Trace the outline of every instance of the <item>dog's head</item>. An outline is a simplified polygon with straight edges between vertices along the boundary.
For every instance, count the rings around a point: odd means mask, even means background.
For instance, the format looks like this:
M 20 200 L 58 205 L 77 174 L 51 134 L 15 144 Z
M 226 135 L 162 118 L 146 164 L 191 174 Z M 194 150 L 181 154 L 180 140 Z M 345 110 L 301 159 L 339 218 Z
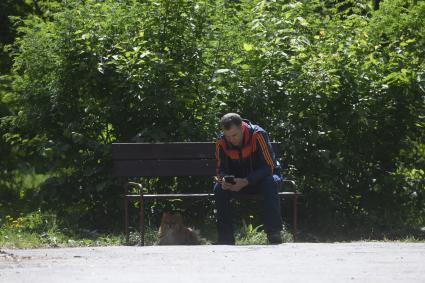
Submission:
M 164 229 L 169 229 L 176 230 L 181 228 L 182 226 L 183 228 L 183 220 L 182 216 L 178 213 L 173 214 L 173 213 L 168 212 L 164 212 L 162 216 L 161 224 L 161 228 Z

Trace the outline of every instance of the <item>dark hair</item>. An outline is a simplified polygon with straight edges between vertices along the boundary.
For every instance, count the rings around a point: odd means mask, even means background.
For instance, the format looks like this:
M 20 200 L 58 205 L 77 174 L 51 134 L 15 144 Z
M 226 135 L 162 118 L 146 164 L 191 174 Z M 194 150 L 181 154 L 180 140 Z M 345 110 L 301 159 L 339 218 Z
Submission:
M 220 120 L 220 125 L 222 129 L 227 130 L 234 126 L 240 127 L 242 124 L 242 119 L 240 115 L 236 113 L 226 113 Z

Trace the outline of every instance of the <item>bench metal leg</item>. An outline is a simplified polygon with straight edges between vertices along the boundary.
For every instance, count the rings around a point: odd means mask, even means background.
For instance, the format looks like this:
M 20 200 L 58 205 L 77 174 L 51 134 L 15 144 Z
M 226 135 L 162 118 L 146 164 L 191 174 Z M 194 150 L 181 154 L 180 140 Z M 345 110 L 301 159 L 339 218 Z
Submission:
M 125 231 L 126 243 L 128 246 L 129 242 L 129 219 L 128 206 L 129 204 L 128 199 L 125 195 L 124 197 L 124 202 L 125 218 L 124 223 L 125 221 Z
M 294 195 L 293 202 L 293 231 L 294 241 L 296 241 L 297 230 L 298 214 L 298 207 L 297 209 L 298 200 L 297 202 L 298 196 L 296 195 Z
M 140 245 L 143 246 L 144 246 L 145 238 L 145 217 L 144 200 L 142 193 L 140 196 L 140 214 L 139 218 L 140 224 Z
M 128 195 L 129 187 L 137 187 L 139 188 L 140 196 L 140 225 L 141 241 L 141 245 L 144 245 L 144 210 L 143 187 L 141 184 L 133 182 L 128 182 L 124 184 L 124 201 L 125 221 L 124 219 L 125 225 L 125 231 L 126 243 L 128 246 L 129 242 L 129 202 L 130 196 Z

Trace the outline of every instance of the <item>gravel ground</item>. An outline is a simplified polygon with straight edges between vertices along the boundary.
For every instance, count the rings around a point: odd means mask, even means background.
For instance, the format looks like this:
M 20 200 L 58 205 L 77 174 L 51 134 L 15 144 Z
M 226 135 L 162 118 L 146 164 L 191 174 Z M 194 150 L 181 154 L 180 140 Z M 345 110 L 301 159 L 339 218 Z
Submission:
M 291 243 L 274 246 L 188 246 L 110 247 L 80 248 L 23 249 L 0 249 L 0 282 L 149 282 L 216 282 L 366 282 L 421 282 L 425 282 L 425 243 L 371 242 L 320 244 L 312 243 Z

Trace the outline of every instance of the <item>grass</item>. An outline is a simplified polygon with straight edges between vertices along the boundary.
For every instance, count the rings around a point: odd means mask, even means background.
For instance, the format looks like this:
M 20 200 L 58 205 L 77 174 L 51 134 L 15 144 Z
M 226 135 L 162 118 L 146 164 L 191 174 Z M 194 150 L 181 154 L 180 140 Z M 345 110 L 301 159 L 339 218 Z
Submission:
M 109 235 L 111 234 L 100 235 L 93 238 L 84 238 L 78 237 L 74 238 L 60 232 L 48 232 L 40 234 L 35 233 L 1 229 L 0 234 L 0 247 L 15 248 L 40 248 L 63 247 L 76 247 L 99 246 L 108 246 L 121 245 L 123 242 L 123 237 L 119 235 Z
M 268 244 L 267 240 L 267 236 L 265 232 L 260 229 L 262 229 L 262 225 L 255 227 L 251 224 L 247 224 L 243 219 L 242 224 L 239 230 L 235 235 L 236 241 L 236 245 L 264 245 Z M 294 242 L 293 235 L 285 230 L 281 231 L 281 235 L 283 242 Z
M 330 225 L 319 227 L 312 225 L 300 232 L 297 240 L 301 242 L 315 242 L 322 243 L 345 242 L 367 241 L 372 242 L 425 242 L 425 227 L 419 228 L 421 227 L 415 228 L 407 226 L 384 226 L 368 224 L 367 223 L 361 226 L 358 225 L 354 227 L 346 227 L 342 228 L 334 225 Z
M 0 247 L 17 248 L 30 248 L 53 247 L 68 247 L 91 246 L 100 246 L 121 245 L 124 241 L 123 235 L 107 234 L 100 234 L 95 231 L 84 230 L 74 231 L 58 227 L 55 214 L 34 212 L 24 216 L 22 215 L 16 218 L 8 216 L 0 220 Z
M 71 231 L 69 229 L 59 227 L 55 215 L 51 213 L 43 213 L 37 211 L 32 213 L 15 217 L 7 216 L 0 220 L 0 247 L 15 248 L 36 248 L 61 247 L 115 246 L 120 245 L 126 245 L 123 233 L 100 233 L 96 231 L 82 229 Z M 345 234 L 332 235 L 326 234 L 309 233 L 304 231 L 298 239 L 302 242 L 346 242 L 357 241 L 410 242 L 425 242 L 425 237 L 421 234 L 397 234 L 398 238 L 391 235 L 379 237 L 349 237 Z M 251 223 L 242 222 L 242 223 L 235 233 L 236 245 L 267 245 L 267 240 L 266 234 L 262 231 L 262 225 L 254 227 Z M 216 234 L 215 227 L 210 225 L 207 227 L 203 227 L 201 236 L 203 239 L 202 243 L 208 245 L 216 241 Z M 147 226 L 145 232 L 145 245 L 155 245 L 157 241 L 158 228 Z M 137 245 L 140 241 L 140 234 L 136 231 L 131 231 L 129 245 Z M 284 243 L 294 242 L 292 234 L 284 230 L 281 235 Z
M 125 236 L 121 233 L 100 233 L 93 231 L 81 229 L 77 231 L 71 231 L 65 228 L 60 228 L 57 222 L 55 215 L 50 213 L 42 213 L 38 211 L 32 213 L 14 218 L 10 216 L 0 219 L 0 247 L 15 248 L 36 248 L 59 247 L 76 247 L 99 246 L 108 246 L 125 245 Z M 241 226 L 235 234 L 237 245 L 263 245 L 267 244 L 266 234 L 261 230 L 261 226 L 253 227 L 253 224 L 247 224 L 243 221 Z M 216 238 L 216 233 L 214 227 L 204 227 L 203 231 L 200 235 L 202 239 L 202 244 L 212 244 Z M 145 230 L 145 245 L 155 245 L 157 241 L 157 228 L 148 226 Z M 137 245 L 140 241 L 140 234 L 136 231 L 131 231 L 129 239 L 129 245 Z M 293 242 L 292 234 L 286 232 L 282 232 L 282 236 L 285 242 Z

